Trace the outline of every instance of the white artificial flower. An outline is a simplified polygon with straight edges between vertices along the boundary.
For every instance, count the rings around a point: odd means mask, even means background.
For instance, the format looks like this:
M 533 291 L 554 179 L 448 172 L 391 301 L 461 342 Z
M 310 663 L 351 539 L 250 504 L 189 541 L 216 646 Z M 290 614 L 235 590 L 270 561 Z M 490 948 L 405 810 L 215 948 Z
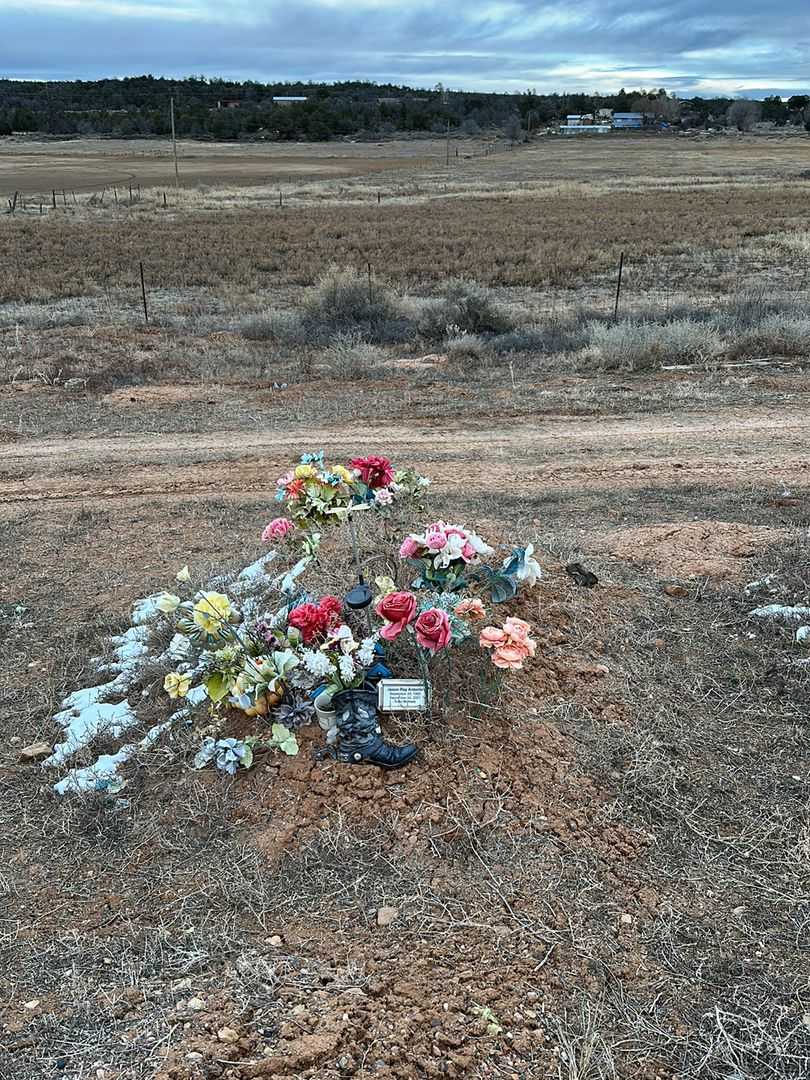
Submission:
M 332 673 L 332 664 L 329 658 L 322 652 L 318 650 L 308 650 L 303 653 L 303 663 L 308 672 L 316 676 L 325 676 Z
M 494 549 L 483 541 L 475 532 L 471 531 L 468 534 L 468 541 L 477 555 L 490 555 L 494 553 Z
M 190 571 L 188 565 L 185 565 L 176 575 L 176 580 L 179 582 L 184 583 L 189 581 L 191 576 Z
M 427 488 L 431 483 L 431 479 L 425 476 L 420 476 L 417 482 L 419 487 L 423 488 Z
M 540 566 L 537 561 L 533 558 L 534 546 L 531 544 L 525 548 L 524 559 L 521 565 L 515 573 L 515 579 L 522 585 L 529 587 L 533 587 L 542 577 L 542 571 Z M 504 566 L 508 565 L 509 559 L 504 561 Z
M 362 666 L 367 667 L 373 663 L 375 656 L 375 648 L 377 641 L 376 635 L 364 639 L 361 644 L 357 653 L 357 659 Z
M 347 683 L 352 681 L 355 676 L 355 671 L 354 662 L 351 656 L 347 654 L 340 658 L 339 665 L 340 674 L 343 681 Z
M 173 613 L 181 603 L 181 599 L 177 596 L 168 592 L 164 592 L 156 599 L 156 605 L 159 610 L 167 614 Z
M 462 550 L 467 541 L 467 537 L 454 533 L 448 537 L 447 543 L 442 553 L 447 556 L 450 560 L 458 559 L 462 557 Z

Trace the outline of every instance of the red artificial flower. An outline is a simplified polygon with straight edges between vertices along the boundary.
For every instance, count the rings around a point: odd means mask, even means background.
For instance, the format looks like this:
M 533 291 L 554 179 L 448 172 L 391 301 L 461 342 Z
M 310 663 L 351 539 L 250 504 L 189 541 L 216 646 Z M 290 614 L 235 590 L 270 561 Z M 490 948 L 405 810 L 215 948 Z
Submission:
M 337 597 L 332 595 L 328 595 L 321 598 L 318 605 L 318 609 L 322 617 L 322 628 L 324 631 L 334 626 L 338 621 L 341 614 L 343 605 L 341 600 Z
M 390 460 L 383 456 L 368 456 L 350 460 L 350 467 L 359 471 L 361 480 L 371 489 L 387 487 L 394 481 L 394 473 Z
M 315 637 L 323 631 L 323 616 L 319 607 L 311 603 L 305 603 L 296 607 L 289 613 L 288 624 L 300 631 L 305 644 L 311 643 Z
M 305 487 L 305 483 L 303 479 L 295 479 L 285 487 L 286 493 L 290 498 L 294 498 L 301 494 Z

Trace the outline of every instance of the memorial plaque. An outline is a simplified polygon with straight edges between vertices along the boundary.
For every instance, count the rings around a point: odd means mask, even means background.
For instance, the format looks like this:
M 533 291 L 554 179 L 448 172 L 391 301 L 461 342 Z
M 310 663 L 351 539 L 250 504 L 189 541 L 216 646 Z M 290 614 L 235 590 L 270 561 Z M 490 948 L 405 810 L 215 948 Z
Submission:
M 385 712 L 402 711 L 411 712 L 426 711 L 429 706 L 429 696 L 425 682 L 421 679 L 382 679 L 378 685 L 378 710 Z

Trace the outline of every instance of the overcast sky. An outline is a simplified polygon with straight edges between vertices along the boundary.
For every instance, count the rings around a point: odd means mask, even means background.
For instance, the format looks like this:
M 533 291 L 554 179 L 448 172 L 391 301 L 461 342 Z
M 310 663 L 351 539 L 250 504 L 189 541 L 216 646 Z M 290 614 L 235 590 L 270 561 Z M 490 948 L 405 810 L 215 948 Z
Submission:
M 663 86 L 680 94 L 757 96 L 806 92 L 810 83 L 810 3 L 806 0 L 781 0 L 775 8 L 755 0 L 584 0 L 574 3 L 521 0 L 213 0 L 0 0 L 0 78 L 67 79 L 144 74 L 179 76 L 190 74 L 262 81 L 367 79 L 428 87 L 440 81 L 452 89 L 607 91 L 626 88 Z

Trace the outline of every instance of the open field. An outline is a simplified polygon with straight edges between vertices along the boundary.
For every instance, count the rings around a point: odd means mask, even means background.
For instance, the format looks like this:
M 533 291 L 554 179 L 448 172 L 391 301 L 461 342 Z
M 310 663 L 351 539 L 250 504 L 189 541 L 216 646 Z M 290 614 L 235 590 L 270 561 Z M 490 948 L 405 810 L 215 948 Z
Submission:
M 806 549 L 810 514 L 810 241 L 806 228 L 808 139 L 546 143 L 460 163 L 448 172 L 417 144 L 334 148 L 353 176 L 318 180 L 322 148 L 289 148 L 314 163 L 282 212 L 271 204 L 272 188 L 222 174 L 222 186 L 182 192 L 164 213 L 154 191 L 132 206 L 80 201 L 75 208 L 0 216 L 0 732 L 0 1080 L 236 1080 L 464 1078 L 494 1080 L 806 1080 L 810 1050 L 807 654 L 789 629 L 750 618 L 757 604 L 810 602 Z M 462 684 L 444 714 L 385 720 L 392 739 L 415 738 L 422 757 L 392 775 L 316 759 L 320 730 L 305 728 L 298 758 L 267 758 L 232 780 L 188 768 L 200 734 L 182 725 L 128 762 L 123 795 L 56 796 L 59 770 L 18 763 L 22 746 L 58 736 L 52 717 L 67 693 L 100 679 L 92 661 L 128 623 L 132 601 L 167 586 L 185 562 L 202 581 L 256 559 L 277 476 L 302 452 L 323 446 L 332 459 L 378 451 L 433 477 L 429 514 L 469 523 L 495 541 L 533 540 L 546 575 L 517 609 L 535 627 L 539 654 L 488 709 Z M 171 712 L 157 676 L 131 693 L 156 722 Z M 99 736 L 71 764 L 88 764 L 124 741 Z M 600 584 L 582 589 L 564 569 L 574 559 L 593 570 Z M 626 253 L 618 320 L 613 318 L 618 253 Z M 138 262 L 146 268 L 150 322 L 141 308 Z M 360 276 L 333 274 L 310 289 L 331 263 L 357 268 Z M 378 925 L 378 910 L 397 908 L 391 926 Z
M 131 184 L 146 187 L 173 187 L 176 180 L 171 142 L 68 140 L 39 144 L 28 141 L 0 140 L 0 190 L 49 199 L 52 190 L 86 193 L 117 186 L 124 190 Z M 403 158 L 418 166 L 429 153 L 438 154 L 436 143 L 418 141 L 391 148 L 373 144 L 360 147 L 350 144 L 269 144 L 237 145 L 181 142 L 179 152 L 183 184 L 250 185 L 352 176 L 381 172 L 402 164 Z

